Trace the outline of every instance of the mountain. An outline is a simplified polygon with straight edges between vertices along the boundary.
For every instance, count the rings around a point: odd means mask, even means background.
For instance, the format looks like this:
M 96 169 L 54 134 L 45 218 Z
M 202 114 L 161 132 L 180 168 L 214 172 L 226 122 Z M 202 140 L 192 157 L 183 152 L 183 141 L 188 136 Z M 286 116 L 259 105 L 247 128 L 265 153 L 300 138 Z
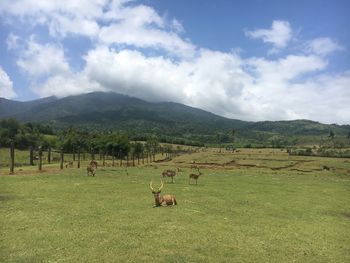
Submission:
M 58 99 L 52 96 L 53 97 L 49 97 L 41 99 L 30 101 L 24 102 L 9 100 L 4 98 L 0 98 L 0 118 L 11 116 L 15 116 L 14 115 L 23 113 L 35 106 L 38 105 L 45 103 L 49 103 L 55 100 L 57 100 Z
M 241 139 L 261 140 L 267 140 L 273 135 L 290 136 L 313 136 L 328 135 L 330 130 L 338 134 L 346 135 L 350 129 L 350 125 L 329 125 L 307 120 L 250 122 L 225 118 L 203 110 L 172 102 L 151 103 L 135 98 L 115 93 L 92 92 L 92 93 L 61 98 L 51 97 L 27 102 L 23 102 L 0 99 L 0 118 L 12 117 L 21 121 L 47 123 L 58 129 L 66 128 L 70 126 L 75 126 L 90 130 L 107 130 L 116 129 L 139 135 L 156 134 L 160 136 L 165 136 L 205 142 L 215 142 L 220 137 L 221 142 L 230 142 L 233 128 Z

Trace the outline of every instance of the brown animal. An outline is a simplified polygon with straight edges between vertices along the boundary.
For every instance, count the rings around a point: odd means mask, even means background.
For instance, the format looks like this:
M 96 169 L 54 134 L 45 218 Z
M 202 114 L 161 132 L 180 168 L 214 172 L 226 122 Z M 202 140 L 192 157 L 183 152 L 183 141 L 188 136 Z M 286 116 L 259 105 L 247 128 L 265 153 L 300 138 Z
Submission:
M 95 166 L 96 170 L 98 166 L 98 165 L 97 161 L 93 160 L 91 160 L 90 165 L 91 166 Z
M 73 168 L 73 161 L 69 161 L 65 166 L 66 168 L 70 167 L 68 168 Z
M 154 189 L 152 186 L 152 180 L 150 183 L 150 187 L 155 199 L 155 203 L 154 207 L 163 206 L 167 206 L 171 205 L 173 206 L 178 204 L 174 195 L 160 195 L 162 189 L 164 185 L 162 179 L 161 181 L 161 185 L 159 189 L 158 190 L 154 190 Z
M 197 168 L 198 174 L 195 174 L 193 173 L 189 175 L 189 185 L 191 181 L 191 179 L 197 180 L 196 181 L 196 186 L 197 184 L 198 179 L 202 174 L 199 170 L 199 168 Z
M 191 170 L 194 169 L 198 170 L 199 169 L 197 163 L 196 165 L 195 161 L 193 161 L 190 167 Z
M 88 175 L 92 174 L 90 175 L 95 176 L 96 171 L 96 167 L 94 165 L 91 165 L 87 166 L 87 175 Z
M 174 176 L 176 176 L 176 171 L 170 170 L 166 170 L 162 172 L 162 176 L 163 178 L 166 177 L 171 177 L 172 181 L 173 184 L 174 182 Z

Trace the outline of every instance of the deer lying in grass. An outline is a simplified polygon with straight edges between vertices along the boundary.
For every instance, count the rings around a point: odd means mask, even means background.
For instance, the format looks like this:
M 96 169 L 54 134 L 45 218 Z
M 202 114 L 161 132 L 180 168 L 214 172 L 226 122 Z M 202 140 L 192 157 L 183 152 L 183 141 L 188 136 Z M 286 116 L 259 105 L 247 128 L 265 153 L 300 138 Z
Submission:
M 189 176 L 189 185 L 191 181 L 191 179 L 197 180 L 196 181 L 196 186 L 197 184 L 198 179 L 202 174 L 199 169 L 200 168 L 197 168 L 198 174 L 191 173 Z
M 163 178 L 166 177 L 171 177 L 172 181 L 173 184 L 174 182 L 174 176 L 176 176 L 176 171 L 170 170 L 166 170 L 162 172 L 162 176 Z
M 155 203 L 154 207 L 163 206 L 167 206 L 171 205 L 173 206 L 178 204 L 174 195 L 160 195 L 162 189 L 164 185 L 162 179 L 161 181 L 161 185 L 158 190 L 154 190 L 154 189 L 152 186 L 152 180 L 150 183 L 150 187 L 155 199 Z

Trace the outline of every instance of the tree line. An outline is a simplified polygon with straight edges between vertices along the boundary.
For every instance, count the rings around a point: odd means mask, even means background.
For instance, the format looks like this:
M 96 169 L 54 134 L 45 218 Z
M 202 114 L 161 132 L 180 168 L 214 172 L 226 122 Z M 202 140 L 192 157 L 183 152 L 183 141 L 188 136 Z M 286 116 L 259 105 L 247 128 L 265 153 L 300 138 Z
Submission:
M 25 149 L 40 149 L 44 151 L 52 148 L 61 150 L 67 153 L 85 152 L 89 152 L 93 155 L 99 153 L 106 155 L 122 158 L 130 154 L 139 159 L 143 153 L 153 154 L 164 149 L 160 149 L 159 142 L 156 137 L 152 136 L 145 138 L 145 142 L 139 142 L 130 140 L 128 134 L 124 133 L 110 131 L 100 132 L 89 132 L 85 130 L 80 130 L 72 127 L 55 133 L 49 126 L 41 124 L 25 123 L 21 123 L 13 119 L 0 120 L 0 147 L 9 147 L 13 144 L 16 149 L 24 150 Z

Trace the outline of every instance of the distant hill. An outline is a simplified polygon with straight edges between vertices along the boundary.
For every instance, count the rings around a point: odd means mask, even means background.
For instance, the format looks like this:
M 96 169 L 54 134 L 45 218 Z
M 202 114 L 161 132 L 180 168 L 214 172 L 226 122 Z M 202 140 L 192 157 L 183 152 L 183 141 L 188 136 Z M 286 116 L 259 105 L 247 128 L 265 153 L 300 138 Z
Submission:
M 94 92 L 92 93 L 62 98 L 51 97 L 27 102 L 14 101 L 0 98 L 0 119 L 11 117 L 21 121 L 47 123 L 58 129 L 75 126 L 90 130 L 107 130 L 116 129 L 139 135 L 155 134 L 159 136 L 167 136 L 205 142 L 214 142 L 220 136 L 222 142 L 230 142 L 233 128 L 239 138 L 246 140 L 266 140 L 274 135 L 289 136 L 313 136 L 328 135 L 330 130 L 338 134 L 346 135 L 350 130 L 350 125 L 329 125 L 307 120 L 250 122 L 225 118 L 203 110 L 172 102 L 151 103 L 135 98 L 115 93 Z

